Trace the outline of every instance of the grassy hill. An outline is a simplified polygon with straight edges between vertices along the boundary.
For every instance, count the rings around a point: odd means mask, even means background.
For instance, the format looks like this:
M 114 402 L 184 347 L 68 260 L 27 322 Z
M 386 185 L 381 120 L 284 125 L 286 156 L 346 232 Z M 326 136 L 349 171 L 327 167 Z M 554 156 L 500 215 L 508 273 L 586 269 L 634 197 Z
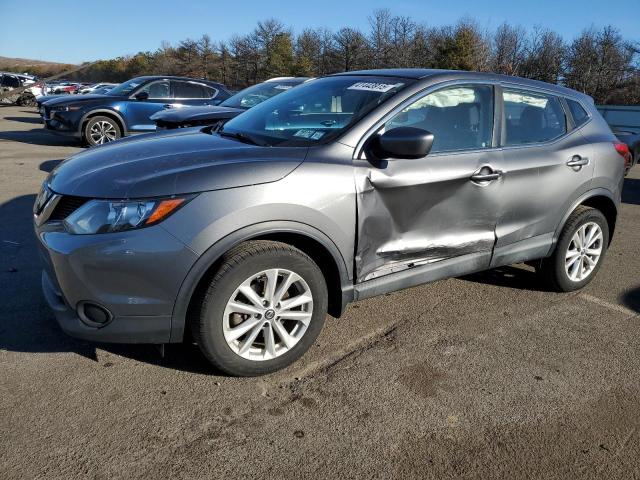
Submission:
M 30 59 L 5 57 L 0 56 L 0 71 L 10 71 L 20 73 L 24 73 L 25 72 L 43 77 L 54 75 L 74 67 L 74 65 L 62 63 Z

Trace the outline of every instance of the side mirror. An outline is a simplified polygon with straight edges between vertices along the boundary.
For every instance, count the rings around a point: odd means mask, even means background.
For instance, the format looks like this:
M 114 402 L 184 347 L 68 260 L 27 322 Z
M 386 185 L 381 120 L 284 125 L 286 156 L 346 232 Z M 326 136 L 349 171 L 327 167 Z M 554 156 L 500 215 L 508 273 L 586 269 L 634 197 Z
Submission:
M 135 98 L 139 101 L 143 101 L 148 99 L 149 97 L 149 96 L 148 92 L 144 91 L 135 94 Z
M 380 154 L 385 158 L 412 159 L 417 159 L 425 157 L 430 151 L 432 147 L 434 139 L 434 135 L 430 132 L 425 130 L 413 127 L 399 127 L 387 131 L 378 137 L 378 149 Z

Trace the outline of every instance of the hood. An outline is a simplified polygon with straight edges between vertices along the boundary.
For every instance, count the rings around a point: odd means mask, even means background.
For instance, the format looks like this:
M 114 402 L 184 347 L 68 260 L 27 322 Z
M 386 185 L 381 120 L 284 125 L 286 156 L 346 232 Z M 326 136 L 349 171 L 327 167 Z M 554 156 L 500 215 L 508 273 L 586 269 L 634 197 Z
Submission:
M 142 198 L 199 192 L 273 182 L 282 179 L 297 167 L 304 159 L 308 149 L 304 147 L 275 148 L 249 145 L 236 140 L 208 133 L 206 129 L 193 128 L 147 135 L 137 138 L 133 137 L 125 141 L 118 141 L 89 149 L 66 160 L 53 170 L 48 180 L 51 189 L 59 194 L 99 198 Z
M 195 106 L 193 107 L 174 108 L 158 111 L 149 118 L 154 121 L 161 121 L 165 123 L 180 123 L 192 121 L 210 121 L 215 122 L 219 120 L 232 118 L 238 115 L 245 110 L 231 107 L 211 106 Z
M 60 105 L 67 103 L 71 104 L 71 103 L 75 104 L 86 103 L 94 101 L 98 101 L 103 102 L 110 100 L 122 100 L 123 97 L 104 95 L 97 94 L 75 95 L 63 95 L 51 97 L 53 98 L 47 101 L 47 106 Z

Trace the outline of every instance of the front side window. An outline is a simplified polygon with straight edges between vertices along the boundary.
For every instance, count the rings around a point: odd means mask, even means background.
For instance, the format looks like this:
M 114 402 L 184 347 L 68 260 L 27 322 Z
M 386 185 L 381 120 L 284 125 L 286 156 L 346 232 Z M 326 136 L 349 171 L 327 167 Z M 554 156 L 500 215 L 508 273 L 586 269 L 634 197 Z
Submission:
M 434 136 L 434 140 L 431 152 L 435 153 L 449 151 L 490 148 L 493 130 L 493 87 L 485 85 L 466 85 L 447 88 L 430 93 L 419 99 L 404 109 L 385 124 L 385 130 L 407 126 L 418 128 L 431 132 Z
M 327 142 L 335 138 L 375 108 L 416 80 L 392 77 L 345 75 L 319 79 L 288 90 L 261 103 L 226 123 L 219 134 L 242 135 L 264 145 L 275 146 L 309 146 Z
M 567 131 L 565 114 L 560 101 L 557 97 L 549 95 L 529 92 L 510 90 L 503 90 L 506 135 L 505 146 L 522 145 L 549 141 L 559 137 Z
M 167 80 L 161 80 L 152 82 L 146 85 L 142 88 L 136 93 L 147 92 L 150 99 L 167 99 L 171 98 L 170 87 L 170 82 Z

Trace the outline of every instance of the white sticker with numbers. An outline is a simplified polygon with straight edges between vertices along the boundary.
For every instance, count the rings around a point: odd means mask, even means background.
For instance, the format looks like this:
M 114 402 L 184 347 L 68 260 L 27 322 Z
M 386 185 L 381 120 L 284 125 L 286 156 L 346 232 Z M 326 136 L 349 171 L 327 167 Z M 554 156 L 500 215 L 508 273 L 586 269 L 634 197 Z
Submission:
M 378 92 L 382 93 L 387 92 L 397 86 L 399 84 L 389 84 L 370 82 L 359 82 L 354 84 L 346 89 L 353 90 L 357 90 Z

